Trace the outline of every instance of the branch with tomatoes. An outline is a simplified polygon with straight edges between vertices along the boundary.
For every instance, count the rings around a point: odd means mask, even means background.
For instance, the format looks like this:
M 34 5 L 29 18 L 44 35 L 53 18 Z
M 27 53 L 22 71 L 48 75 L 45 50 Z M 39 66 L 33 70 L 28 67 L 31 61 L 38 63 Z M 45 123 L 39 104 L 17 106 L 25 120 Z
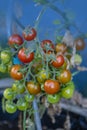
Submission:
M 32 103 L 35 98 L 40 102 L 40 98 L 47 97 L 45 98 L 49 104 L 54 104 L 60 102 L 62 98 L 68 99 L 72 98 L 75 89 L 75 85 L 73 81 L 73 75 L 76 73 L 72 73 L 72 68 L 77 67 L 81 64 L 82 60 L 82 56 L 78 53 L 79 51 L 84 49 L 85 45 L 85 41 L 81 38 L 75 39 L 72 44 L 72 46 L 68 44 L 64 40 L 64 39 L 60 42 L 54 43 L 49 39 L 45 39 L 41 41 L 40 42 L 37 38 L 37 31 L 32 27 L 28 27 L 24 29 L 21 37 L 19 34 L 13 34 L 9 37 L 8 42 L 9 47 L 4 49 L 4 51 L 2 47 L 0 50 L 0 72 L 3 73 L 8 73 L 10 77 L 14 80 L 12 87 L 8 88 L 5 89 L 3 95 L 3 110 L 9 113 L 13 113 L 17 111 L 17 110 L 22 111 L 26 112 L 24 113 L 29 113 L 30 117 L 33 113 L 33 107 Z M 75 51 L 73 55 L 73 46 L 75 47 Z M 24 126 L 25 130 L 26 126 Z M 33 46 L 30 45 L 33 44 Z

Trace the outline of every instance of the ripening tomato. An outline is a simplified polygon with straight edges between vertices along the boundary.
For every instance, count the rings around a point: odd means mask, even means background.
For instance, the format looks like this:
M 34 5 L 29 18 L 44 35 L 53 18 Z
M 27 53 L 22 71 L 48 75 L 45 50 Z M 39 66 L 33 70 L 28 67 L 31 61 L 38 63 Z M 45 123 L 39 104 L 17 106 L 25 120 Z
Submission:
M 23 78 L 23 74 L 20 72 L 19 72 L 22 67 L 20 66 L 22 65 L 13 65 L 10 71 L 10 74 L 13 79 L 18 80 L 22 79 Z
M 74 81 L 71 81 L 68 83 L 67 84 L 63 89 L 62 87 L 61 94 L 62 97 L 67 99 L 72 98 L 75 88 L 75 86 L 73 82 Z
M 61 67 L 64 63 L 65 61 L 63 56 L 61 55 L 57 55 L 56 58 L 56 60 L 52 61 L 52 67 L 53 65 L 56 69 L 57 68 Z
M 26 87 L 30 94 L 36 95 L 37 94 L 41 92 L 41 88 L 39 84 L 37 83 L 32 82 L 34 81 L 29 81 L 28 83 L 27 81 L 27 86 Z
M 70 81 L 72 77 L 72 75 L 70 71 L 66 69 L 67 70 L 63 70 L 58 78 L 60 82 L 65 84 L 66 83 Z
M 21 48 L 18 53 L 18 57 L 20 61 L 24 63 L 28 63 L 32 61 L 34 58 L 34 52 L 27 52 L 27 49 L 23 48 Z
M 55 104 L 53 103 L 58 103 L 59 102 L 61 97 L 60 94 L 48 94 L 47 97 L 47 101 L 50 103 Z
M 26 99 L 22 98 L 19 98 L 17 102 L 17 106 L 18 110 L 23 111 L 27 110 L 29 106 L 29 103 L 24 100 Z
M 4 64 L 8 63 L 11 59 L 11 52 L 7 50 L 3 50 L 2 52 L 1 50 L 1 57 L 0 55 L 1 60 Z
M 43 48 L 44 52 L 52 52 L 54 49 L 54 45 L 51 40 L 43 40 L 41 43 L 41 47 Z
M 65 53 L 67 51 L 67 47 L 66 44 L 62 43 L 57 43 L 59 44 L 56 44 L 55 48 L 56 52 L 58 52 Z
M 33 28 L 30 27 L 26 28 L 23 32 L 23 36 L 25 40 L 30 41 L 35 39 L 37 34 L 36 30 Z
M 6 105 L 5 108 L 6 112 L 10 113 L 11 114 L 16 112 L 17 110 L 16 104 L 10 101 L 6 101 Z
M 14 47 L 14 44 L 19 45 L 23 44 L 23 38 L 18 34 L 14 34 L 10 36 L 8 42 L 10 46 Z
M 14 98 L 14 94 L 12 88 L 6 88 L 3 93 L 4 98 L 9 99 L 13 99 Z
M 37 73 L 37 80 L 39 83 L 43 83 L 46 79 L 50 78 L 50 73 L 49 72 L 47 73 L 45 69 L 41 69 L 43 70 L 39 70 L 41 71 Z
M 57 93 L 60 89 L 60 85 L 59 85 L 58 81 L 50 79 L 49 79 L 45 81 L 44 86 L 44 91 L 48 94 L 53 94 Z
M 79 50 L 83 50 L 85 48 L 85 44 L 84 39 L 80 38 L 77 38 L 74 42 L 75 46 L 76 44 L 76 49 Z

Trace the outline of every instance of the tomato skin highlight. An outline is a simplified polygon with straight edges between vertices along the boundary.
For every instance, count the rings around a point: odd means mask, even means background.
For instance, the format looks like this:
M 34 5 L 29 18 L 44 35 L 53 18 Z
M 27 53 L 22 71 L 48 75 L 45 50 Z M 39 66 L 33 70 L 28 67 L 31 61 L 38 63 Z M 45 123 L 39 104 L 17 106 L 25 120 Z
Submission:
M 52 67 L 53 65 L 56 69 L 57 68 L 61 67 L 64 63 L 65 61 L 63 56 L 62 55 L 58 55 L 57 54 L 56 59 L 55 61 L 52 61 Z
M 32 82 L 34 81 L 29 81 L 28 83 L 27 81 L 27 86 L 26 87 L 29 93 L 35 95 L 41 92 L 41 88 L 39 84 L 37 83 Z
M 14 34 L 10 36 L 8 42 L 10 46 L 14 47 L 14 44 L 20 45 L 23 44 L 23 40 L 21 36 L 18 34 Z
M 49 79 L 45 81 L 44 86 L 44 91 L 48 94 L 53 94 L 57 93 L 60 89 L 60 85 L 59 84 L 56 80 Z
M 52 49 L 54 50 L 54 45 L 51 40 L 45 39 L 47 40 L 43 40 L 41 43 L 41 47 L 43 48 L 44 52 L 52 52 L 51 48 Z M 50 46 L 49 47 L 49 50 L 46 50 L 45 44 L 46 45 Z
M 28 29 L 23 31 L 23 36 L 26 41 L 29 41 L 34 40 L 37 34 L 36 30 L 33 28 L 29 28 L 29 31 Z M 28 31 L 27 32 L 27 30 L 28 30 Z
M 28 63 L 32 61 L 34 58 L 34 52 L 33 52 L 26 54 L 25 53 L 26 49 L 24 48 L 23 48 L 19 50 L 18 55 L 19 60 L 24 63 Z
M 20 71 L 21 67 L 21 65 L 13 65 L 10 71 L 10 75 L 13 79 L 18 80 L 19 80 L 23 78 L 23 74 L 21 72 L 17 72 Z
M 52 104 L 57 103 L 59 102 L 61 97 L 60 94 L 48 94 L 47 97 L 47 101 Z

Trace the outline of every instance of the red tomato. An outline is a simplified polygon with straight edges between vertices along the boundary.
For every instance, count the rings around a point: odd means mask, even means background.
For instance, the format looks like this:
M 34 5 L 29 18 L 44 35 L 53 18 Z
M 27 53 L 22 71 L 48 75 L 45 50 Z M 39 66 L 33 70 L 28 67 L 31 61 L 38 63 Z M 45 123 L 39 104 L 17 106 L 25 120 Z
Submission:
M 44 52 L 48 52 L 53 51 L 54 47 L 54 45 L 51 40 L 43 40 L 41 43 L 41 47 L 43 48 Z
M 9 45 L 13 47 L 15 43 L 16 44 L 19 45 L 23 44 L 23 40 L 21 36 L 18 34 L 14 34 L 10 36 L 8 41 Z
M 30 62 L 34 59 L 34 52 L 29 52 L 31 53 L 26 54 L 27 49 L 23 48 L 19 50 L 18 54 L 18 58 L 19 58 L 21 62 L 25 63 L 29 63 Z
M 30 28 L 26 28 L 23 32 L 23 36 L 25 40 L 29 41 L 34 40 L 37 34 L 36 30 L 34 28 L 28 27 Z
M 65 61 L 63 56 L 61 55 L 57 55 L 56 58 L 56 60 L 52 62 L 52 65 L 56 68 L 58 68 L 62 66 L 63 65 Z
M 59 78 L 60 82 L 65 83 L 69 82 L 70 81 L 72 76 L 70 71 L 69 70 L 65 70 L 60 74 Z
M 27 86 L 26 86 L 28 91 L 29 91 L 30 94 L 34 94 L 35 95 L 41 92 L 41 90 L 40 85 L 36 83 L 36 84 L 32 81 L 28 82 L 27 81 Z
M 50 79 L 49 79 L 47 80 L 46 80 L 44 84 L 44 88 L 45 92 L 49 94 L 53 94 L 57 93 L 60 89 L 60 85 L 59 85 L 58 81 Z
M 19 80 L 23 78 L 23 74 L 20 72 L 19 72 L 21 68 L 21 65 L 13 65 L 10 72 L 11 77 L 16 80 Z

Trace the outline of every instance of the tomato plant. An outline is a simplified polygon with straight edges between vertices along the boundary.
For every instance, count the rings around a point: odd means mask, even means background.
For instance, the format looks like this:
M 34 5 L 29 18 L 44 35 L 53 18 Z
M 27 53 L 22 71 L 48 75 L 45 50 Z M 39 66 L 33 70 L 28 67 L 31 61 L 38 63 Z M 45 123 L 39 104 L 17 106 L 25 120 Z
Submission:
M 30 27 L 26 28 L 23 32 L 23 36 L 25 40 L 30 41 L 35 39 L 37 34 L 36 30 L 33 28 Z
M 51 40 L 46 39 L 46 40 L 41 41 L 41 47 L 43 48 L 44 52 L 50 52 L 54 50 L 54 45 Z
M 18 34 L 14 34 L 10 36 L 8 40 L 9 45 L 12 47 L 14 47 L 14 44 L 18 45 L 18 46 L 22 44 L 23 44 L 23 38 Z
M 18 53 L 18 58 L 19 58 L 21 62 L 26 63 L 27 63 L 31 62 L 34 58 L 34 52 L 28 52 L 28 50 L 24 48 L 21 48 Z
M 37 83 L 32 82 L 34 81 L 29 81 L 28 83 L 27 81 L 27 86 L 26 87 L 29 93 L 32 94 L 36 95 L 37 94 L 41 92 L 41 89 L 39 84 Z
M 22 69 L 21 65 L 13 65 L 10 72 L 11 77 L 16 80 L 19 80 L 23 78 L 23 75 L 20 71 L 21 67 Z
M 11 52 L 7 50 L 3 50 L 2 52 L 1 50 L 1 54 L 0 58 L 1 56 L 1 61 L 5 64 L 9 62 L 10 62 L 11 58 Z
M 60 89 L 60 85 L 59 85 L 58 81 L 50 79 L 49 79 L 47 80 L 46 80 L 44 84 L 44 88 L 45 92 L 49 94 L 53 94 L 57 93 Z
M 28 93 L 24 95 L 25 100 L 28 102 L 32 102 L 34 99 L 34 95 Z
M 57 55 L 56 58 L 57 59 L 52 61 L 52 67 L 53 65 L 56 69 L 57 68 L 61 67 L 64 63 L 64 61 L 65 61 L 63 56 L 61 55 Z

